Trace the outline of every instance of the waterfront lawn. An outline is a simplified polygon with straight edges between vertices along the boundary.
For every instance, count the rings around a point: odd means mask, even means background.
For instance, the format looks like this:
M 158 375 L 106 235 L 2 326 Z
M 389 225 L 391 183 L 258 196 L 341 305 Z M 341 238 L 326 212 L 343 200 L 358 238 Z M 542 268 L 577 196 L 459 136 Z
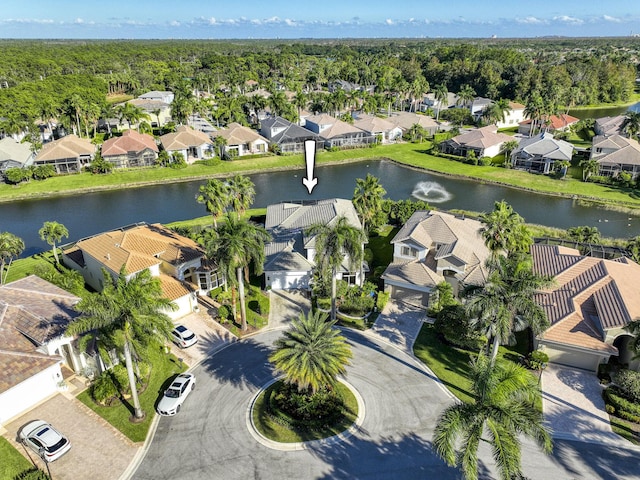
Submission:
M 152 366 L 148 384 L 145 390 L 139 394 L 141 406 L 146 414 L 145 419 L 139 423 L 133 423 L 128 420 L 133 413 L 133 407 L 128 403 L 121 402 L 112 407 L 106 407 L 96 404 L 90 396 L 89 390 L 80 393 L 77 398 L 134 442 L 141 442 L 145 440 L 152 421 L 156 414 L 155 406 L 167 385 L 167 380 L 176 374 L 184 371 L 187 367 L 172 354 L 166 354 L 159 348 L 149 348 L 149 361 Z
M 471 380 L 468 376 L 470 361 L 477 352 L 451 346 L 440 341 L 433 325 L 429 324 L 424 324 L 413 347 L 414 355 L 431 370 L 453 395 L 465 403 L 470 403 L 475 400 L 470 390 Z M 528 332 L 519 332 L 515 335 L 518 343 L 514 346 L 499 346 L 498 359 L 518 362 L 521 356 L 527 355 L 531 347 Z
M 37 266 L 45 266 L 50 265 L 55 266 L 55 261 L 51 250 L 46 251 L 29 257 L 17 259 L 13 261 L 9 269 L 7 279 L 7 283 L 23 278 L 32 274 L 35 272 Z
M 23 472 L 34 467 L 8 440 L 3 437 L 0 437 L 0 479 L 6 479 L 10 480 L 15 478 Z
M 369 266 L 371 275 L 373 274 L 377 268 L 387 267 L 393 260 L 393 246 L 391 242 L 399 229 L 386 224 L 385 226 L 379 228 L 376 233 L 370 236 L 366 247 L 372 252 L 372 259 Z

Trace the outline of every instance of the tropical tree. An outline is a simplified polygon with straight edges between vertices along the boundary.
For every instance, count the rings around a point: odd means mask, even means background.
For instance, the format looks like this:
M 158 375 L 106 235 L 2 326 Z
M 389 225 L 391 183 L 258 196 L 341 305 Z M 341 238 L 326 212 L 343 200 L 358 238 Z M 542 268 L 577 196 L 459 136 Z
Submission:
M 466 107 L 470 106 L 476 95 L 475 90 L 469 85 L 463 85 L 458 93 L 458 97 L 456 101 L 456 105 L 460 105 L 461 106 Z
M 483 287 L 470 294 L 466 304 L 467 311 L 470 317 L 474 319 L 474 323 L 492 342 L 491 362 L 494 362 L 498 352 L 498 348 L 502 343 L 514 344 L 515 340 L 514 333 L 530 327 L 536 335 L 543 332 L 548 326 L 548 321 L 544 310 L 534 300 L 534 293 L 550 285 L 551 279 L 537 274 L 533 271 L 529 256 L 522 253 L 512 253 L 507 256 L 500 255 L 492 258 L 487 262 L 489 273 L 487 281 Z
M 426 130 L 419 124 L 415 123 L 409 128 L 408 132 L 407 132 L 411 140 L 411 142 L 416 142 L 416 140 L 422 141 L 427 134 Z
M 320 271 L 329 271 L 331 275 L 331 321 L 336 320 L 336 307 L 337 287 L 336 282 L 338 270 L 347 256 L 350 269 L 361 264 L 363 259 L 363 250 L 362 245 L 366 239 L 364 231 L 357 227 L 351 225 L 346 217 L 340 215 L 332 224 L 316 224 L 307 229 L 306 234 L 310 236 L 315 236 L 315 262 Z
M 571 162 L 568 160 L 556 160 L 554 163 L 554 169 L 555 169 L 559 172 L 561 172 L 562 178 L 563 179 L 565 179 L 569 166 L 570 168 Z
M 495 124 L 499 122 L 504 122 L 505 120 L 506 113 L 511 110 L 508 99 L 501 99 L 491 103 L 491 105 L 486 108 L 482 115 L 483 119 L 489 124 Z
M 381 225 L 385 220 L 382 205 L 386 191 L 380 183 L 379 179 L 368 173 L 365 179 L 357 178 L 352 201 L 361 219 L 363 229 L 365 232 Z
M 630 254 L 632 259 L 637 262 L 640 262 L 640 236 L 637 236 L 628 241 L 626 248 Z
M 223 214 L 224 214 L 229 204 L 229 189 L 227 183 L 217 179 L 210 179 L 206 184 L 200 185 L 196 199 L 197 202 L 206 206 L 206 210 L 212 215 L 214 227 L 217 229 L 217 218 Z
M 236 215 L 241 216 L 252 205 L 255 198 L 255 186 L 249 177 L 241 175 L 235 175 L 233 178 L 227 181 L 228 200 L 236 214 Z
M 509 140 L 502 145 L 502 149 L 504 153 L 505 157 L 504 164 L 505 168 L 509 168 L 511 165 L 511 155 L 518 147 L 520 143 L 516 140 Z
M 211 231 L 210 236 L 206 241 L 207 256 L 216 260 L 222 271 L 234 290 L 237 284 L 241 311 L 241 327 L 244 332 L 247 328 L 247 319 L 245 301 L 244 283 L 246 272 L 250 263 L 253 263 L 256 274 L 261 274 L 265 256 L 264 251 L 265 244 L 272 238 L 264 228 L 235 215 L 228 215 L 216 230 Z M 234 297 L 234 313 L 235 311 L 235 295 Z
M 225 155 L 225 147 L 226 147 L 228 143 L 226 138 L 220 135 L 217 135 L 213 137 L 214 143 L 214 145 L 217 150 L 220 159 L 224 159 Z
M 628 135 L 631 138 L 637 137 L 640 132 L 640 112 L 633 111 L 629 111 L 625 113 L 625 118 L 622 124 L 622 131 Z
M 67 329 L 67 334 L 72 335 L 97 334 L 123 355 L 128 375 L 134 409 L 134 418 L 141 419 L 145 414 L 141 407 L 138 396 L 136 378 L 134 371 L 134 359 L 144 358 L 149 345 L 156 341 L 164 342 L 169 336 L 173 325 L 169 317 L 165 312 L 176 308 L 174 304 L 163 296 L 159 278 L 153 277 L 148 269 L 129 277 L 123 265 L 117 278 L 112 280 L 105 271 L 105 286 L 102 292 L 87 295 L 76 305 L 76 309 L 81 313 L 80 317 L 70 323 Z
M 529 97 L 525 106 L 524 115 L 531 120 L 531 125 L 529 134 L 530 138 L 534 136 L 537 124 L 540 120 L 545 112 L 545 106 L 544 101 L 541 95 L 537 92 L 533 92 Z
M 305 314 L 301 312 L 297 318 L 292 320 L 291 325 L 275 343 L 275 351 L 269 356 L 269 361 L 273 363 L 276 371 L 283 374 L 287 383 L 297 386 L 298 391 L 315 393 L 325 387 L 332 387 L 336 385 L 338 376 L 345 373 L 345 368 L 352 355 L 351 348 L 346 339 L 335 326 L 336 321 L 327 321 L 327 316 L 319 311 L 309 312 Z
M 633 337 L 628 347 L 634 352 L 635 352 L 634 359 L 640 358 L 640 319 L 635 319 L 628 323 L 623 329 L 629 332 Z
M 482 353 L 471 365 L 470 377 L 472 381 L 471 389 L 475 395 L 475 401 L 471 403 L 457 403 L 448 407 L 440 416 L 437 422 L 434 434 L 434 447 L 437 454 L 450 466 L 460 466 L 465 480 L 476 480 L 478 476 L 478 449 L 481 441 L 488 443 L 491 447 L 493 457 L 501 479 L 506 480 L 524 478 L 521 471 L 521 435 L 532 438 L 546 454 L 552 452 L 552 442 L 550 434 L 545 428 L 542 412 L 534 406 L 540 401 L 540 391 L 533 375 L 523 367 L 510 362 L 496 365 L 492 364 Z
M 440 120 L 439 119 L 440 112 L 446 104 L 448 97 L 448 93 L 449 93 L 447 89 L 446 84 L 440 84 L 435 87 L 434 92 L 434 97 L 438 105 L 436 116 L 436 121 Z
M 0 285 L 4 284 L 7 278 L 10 266 L 14 258 L 16 258 L 24 251 L 25 245 L 23 240 L 19 237 L 8 232 L 0 232 Z
M 569 237 L 577 242 L 583 243 L 598 244 L 600 243 L 600 233 L 597 227 L 585 226 L 578 226 L 574 227 L 567 228 L 567 233 Z
M 59 264 L 59 260 L 56 245 L 62 238 L 69 238 L 69 233 L 66 227 L 62 224 L 55 221 L 46 221 L 38 232 L 41 239 L 45 241 L 52 246 L 52 249 L 56 263 Z
M 486 245 L 492 253 L 495 256 L 501 253 L 518 252 L 527 252 L 532 242 L 531 235 L 526 226 L 522 217 L 514 211 L 512 207 L 505 200 L 494 202 L 494 210 L 489 213 L 485 213 L 480 216 L 480 220 L 485 224 L 481 231 L 483 237 Z
M 581 160 L 579 165 L 582 167 L 582 177 L 585 182 L 593 175 L 595 175 L 599 172 L 599 168 L 600 164 L 596 159 L 589 158 L 584 160 Z

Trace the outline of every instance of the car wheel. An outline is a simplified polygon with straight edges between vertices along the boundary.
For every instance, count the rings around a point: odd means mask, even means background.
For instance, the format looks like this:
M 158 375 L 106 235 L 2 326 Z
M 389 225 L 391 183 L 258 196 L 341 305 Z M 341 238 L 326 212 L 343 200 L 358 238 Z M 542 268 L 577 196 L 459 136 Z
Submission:
M 193 383 L 191 389 L 192 390 L 196 389 L 195 388 L 195 383 Z
M 178 405 L 176 409 L 176 413 L 179 413 L 180 409 L 181 409 L 181 405 Z

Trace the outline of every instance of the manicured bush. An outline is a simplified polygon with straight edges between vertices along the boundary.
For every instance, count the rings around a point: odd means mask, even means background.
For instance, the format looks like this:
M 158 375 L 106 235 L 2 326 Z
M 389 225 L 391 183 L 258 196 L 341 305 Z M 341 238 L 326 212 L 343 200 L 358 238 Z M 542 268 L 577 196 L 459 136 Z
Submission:
M 14 477 L 14 480 L 51 480 L 47 473 L 37 468 L 33 468 L 28 470 L 27 470 Z
M 226 322 L 228 320 L 231 313 L 229 307 L 225 305 L 221 305 L 218 309 L 217 313 L 219 321 L 222 323 Z
M 536 370 L 540 370 L 546 367 L 549 361 L 549 356 L 544 352 L 540 350 L 533 350 L 528 356 L 525 362 L 526 366 L 531 369 Z
M 388 292 L 378 292 L 376 300 L 376 307 L 378 311 L 382 311 L 387 303 L 389 299 L 390 295 Z
M 611 406 L 615 411 L 617 416 L 635 422 L 637 421 L 631 419 L 636 417 L 640 420 L 640 405 L 629 401 L 622 396 L 622 394 L 617 387 L 609 387 L 604 390 L 603 394 L 606 404 Z
M 464 308 L 462 305 L 456 304 L 444 307 L 438 314 L 434 323 L 435 331 L 444 337 L 445 341 L 455 346 L 476 351 L 484 344 L 485 339 L 473 328 Z
M 104 371 L 94 381 L 91 387 L 91 396 L 97 403 L 104 404 L 109 403 L 107 402 L 118 395 L 118 390 L 109 371 Z
M 328 423 L 334 422 L 337 417 L 342 416 L 343 400 L 334 390 L 327 388 L 322 389 L 315 393 L 312 393 L 307 391 L 299 392 L 296 386 L 290 384 L 282 383 L 280 387 L 273 392 L 270 400 L 271 405 L 288 416 L 288 420 L 291 425 L 298 428 L 318 428 Z
M 640 373 L 632 370 L 624 369 L 616 373 L 614 377 L 614 382 L 620 389 L 628 399 L 636 403 L 640 403 Z

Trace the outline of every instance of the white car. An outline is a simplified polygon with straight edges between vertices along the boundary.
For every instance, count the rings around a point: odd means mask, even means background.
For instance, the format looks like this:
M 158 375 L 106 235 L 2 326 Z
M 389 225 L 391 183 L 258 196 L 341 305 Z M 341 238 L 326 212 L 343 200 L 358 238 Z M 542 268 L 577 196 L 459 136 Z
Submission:
M 48 463 L 56 460 L 69 451 L 71 446 L 70 441 L 56 430 L 47 422 L 40 420 L 35 420 L 24 426 L 19 433 L 19 438 L 21 442 L 29 447 L 39 456 Z
M 187 348 L 197 343 L 197 338 L 196 334 L 183 325 L 178 325 L 172 330 L 171 334 L 174 342 L 181 348 Z
M 173 416 L 179 412 L 182 404 L 189 394 L 195 387 L 195 375 L 188 373 L 182 373 L 177 376 L 165 391 L 162 398 L 158 404 L 157 411 L 160 415 L 167 416 Z

